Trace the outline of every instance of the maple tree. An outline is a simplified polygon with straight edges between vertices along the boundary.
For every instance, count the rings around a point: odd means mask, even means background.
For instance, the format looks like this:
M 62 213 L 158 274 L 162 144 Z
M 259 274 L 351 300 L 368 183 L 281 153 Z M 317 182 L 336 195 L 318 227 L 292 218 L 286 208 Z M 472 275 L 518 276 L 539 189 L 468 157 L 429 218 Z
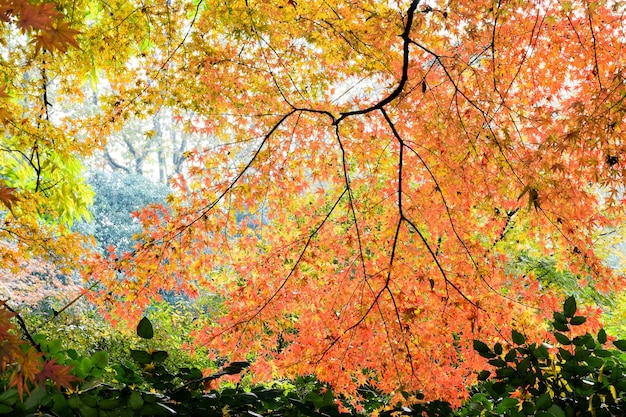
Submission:
M 368 383 L 387 393 L 424 391 L 426 400 L 445 396 L 457 405 L 484 360 L 472 350 L 472 339 L 503 339 L 512 327 L 541 338 L 547 330 L 542 318 L 556 308 L 562 295 L 530 273 L 514 274 L 510 267 L 520 254 L 551 258 L 553 264 L 603 293 L 622 284 L 594 251 L 594 240 L 605 230 L 619 227 L 623 219 L 625 72 L 623 4 L 619 2 L 416 1 L 165 1 L 136 2 L 119 0 L 108 4 L 88 1 L 55 2 L 54 16 L 22 20 L 22 28 L 35 31 L 36 40 L 1 62 L 8 74 L 38 73 L 23 86 L 15 81 L 4 90 L 27 101 L 27 106 L 3 97 L 5 126 L 19 126 L 25 134 L 5 134 L 3 203 L 15 213 L 6 219 L 31 219 L 29 234 L 41 237 L 64 222 L 46 223 L 40 203 L 63 214 L 65 223 L 80 214 L 90 198 L 80 182 L 76 157 L 86 157 L 136 118 L 148 119 L 166 107 L 182 130 L 207 140 L 203 146 L 184 150 L 181 174 L 172 178 L 168 206 L 136 213 L 144 228 L 132 253 L 113 253 L 82 266 L 80 249 L 69 251 L 89 286 L 98 286 L 90 297 L 115 319 L 136 320 L 143 307 L 165 292 L 221 295 L 223 312 L 196 340 L 231 360 L 254 359 L 250 371 L 259 379 L 312 373 L 341 392 L 356 394 L 356 387 Z M 74 105 L 95 98 L 98 106 L 80 113 Z M 47 172 L 36 161 L 45 148 L 50 166 Z M 25 15 L 5 11 L 6 22 L 19 21 Z M 61 239 L 54 239 L 57 248 L 81 248 Z M 21 170 L 5 161 L 22 154 Z M 14 36 L 7 22 L 3 38 Z M 78 184 L 72 190 L 55 184 Z M 28 215 L 14 214 L 29 207 Z

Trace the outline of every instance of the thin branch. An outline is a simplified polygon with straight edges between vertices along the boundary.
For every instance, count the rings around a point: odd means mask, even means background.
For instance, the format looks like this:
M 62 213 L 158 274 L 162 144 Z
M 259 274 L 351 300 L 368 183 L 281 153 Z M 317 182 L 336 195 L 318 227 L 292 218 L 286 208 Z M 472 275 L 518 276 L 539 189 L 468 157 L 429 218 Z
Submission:
M 18 322 L 19 326 L 22 331 L 24 336 L 28 341 L 38 352 L 43 353 L 40 344 L 35 341 L 28 328 L 24 320 L 19 313 L 7 304 L 5 300 L 4 302 L 0 302 L 7 310 L 14 314 L 14 316 Z

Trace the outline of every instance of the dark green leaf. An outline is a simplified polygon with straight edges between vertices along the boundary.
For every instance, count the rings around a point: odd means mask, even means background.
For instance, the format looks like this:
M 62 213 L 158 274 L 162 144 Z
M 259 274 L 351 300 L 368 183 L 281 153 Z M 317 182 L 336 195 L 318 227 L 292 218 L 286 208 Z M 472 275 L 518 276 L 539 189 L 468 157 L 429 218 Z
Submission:
M 530 366 L 530 359 L 527 357 L 526 356 L 517 366 L 517 370 L 522 373 L 524 373 L 527 371 Z
M 571 318 L 570 323 L 572 325 L 581 325 L 585 323 L 586 321 L 586 317 L 582 316 L 575 316 Z
M 561 333 L 555 332 L 554 335 L 556 339 L 559 343 L 563 345 L 567 345 L 571 344 L 571 342 L 569 338 L 565 335 Z
M 569 318 L 573 318 L 575 313 L 576 313 L 577 307 L 575 299 L 572 295 L 570 297 L 566 299 L 563 305 L 563 313 L 565 317 Z
M 28 410 L 33 410 L 39 406 L 47 395 L 46 389 L 38 385 L 30 393 L 30 394 L 23 403 L 24 407 Z
M 613 355 L 613 354 L 611 351 L 603 349 L 596 349 L 594 352 L 596 356 L 601 357 L 609 357 Z M 616 341 L 613 343 L 618 342 L 620 341 Z
M 590 351 L 586 349 L 581 349 L 577 348 L 574 356 L 576 360 L 581 361 L 585 360 L 591 355 L 591 351 Z
M 237 374 L 239 373 L 244 369 L 249 367 L 251 363 L 244 361 L 241 361 L 237 362 L 232 362 L 220 371 L 224 373 L 224 374 L 231 375 Z
M 587 340 L 592 337 L 588 334 L 581 336 L 576 336 L 572 341 L 573 344 L 580 347 L 584 346 L 587 344 Z
M 505 398 L 501 400 L 500 404 L 496 407 L 496 412 L 499 414 L 503 414 L 507 411 L 518 407 L 518 401 L 516 398 L 512 398 L 508 397 L 510 398 Z
M 548 408 L 552 405 L 552 399 L 549 393 L 546 392 L 539 396 L 536 400 L 536 408 L 539 410 L 544 410 Z
M 147 317 L 143 317 L 140 321 L 137 327 L 137 335 L 142 338 L 145 339 L 150 339 L 154 337 L 153 327 L 150 321 Z
M 499 358 L 495 358 L 488 361 L 489 364 L 495 367 L 502 367 L 506 365 L 506 362 L 503 360 Z
M 137 410 L 141 409 L 144 405 L 144 400 L 142 397 L 141 393 L 137 392 L 138 391 L 133 391 L 130 396 L 129 400 L 129 404 L 130 406 L 133 410 Z
M 70 408 L 76 409 L 80 408 L 83 404 L 78 395 L 73 395 L 68 398 L 67 403 Z
M 473 343 L 473 348 L 483 357 L 488 359 L 491 358 L 495 357 L 495 355 L 485 343 L 479 340 L 474 340 Z
M 96 351 L 91 357 L 91 362 L 93 367 L 97 367 L 98 368 L 103 369 L 105 368 L 107 364 L 109 359 L 109 355 L 108 352 L 104 351 Z
M 477 379 L 481 381 L 485 381 L 486 380 L 490 377 L 491 373 L 491 372 L 487 370 L 482 370 L 478 375 Z
M 555 417 L 566 417 L 566 415 L 563 409 L 560 407 L 556 405 L 553 405 L 546 411 Z
M 617 340 L 612 343 L 621 351 L 626 351 L 626 340 Z
M 521 333 L 514 329 L 512 331 L 512 339 L 515 344 L 520 345 L 524 344 L 525 342 L 525 338 Z
M 499 395 L 502 395 L 506 390 L 506 384 L 503 382 L 496 382 L 498 383 L 494 383 L 492 386 L 493 391 Z
M 556 320 L 553 324 L 554 329 L 558 331 L 568 331 L 570 330 L 568 325 L 557 321 Z
M 567 318 L 562 313 L 558 312 L 554 312 L 553 315 L 554 320 L 564 324 L 567 324 Z
M 600 329 L 598 332 L 597 338 L 599 343 L 602 344 L 606 343 L 607 341 L 607 335 L 604 329 Z
M 260 399 L 254 393 L 248 392 L 243 392 L 239 394 L 238 398 L 241 403 L 246 404 L 252 404 L 258 401 Z
M 80 413 L 81 417 L 98 417 L 98 409 L 96 408 L 85 405 L 80 406 Z
M 588 365 L 595 368 L 599 368 L 603 366 L 605 361 L 601 358 L 593 356 L 589 356 L 585 361 Z
M 496 343 L 494 346 L 494 353 L 497 355 L 501 355 L 503 352 L 502 345 L 500 343 Z
M 154 351 L 152 354 L 153 362 L 156 363 L 161 363 L 165 361 L 168 357 L 168 353 L 167 351 L 157 350 L 159 351 Z
M 510 362 L 514 361 L 515 360 L 517 356 L 517 352 L 514 350 L 510 350 L 505 356 L 505 361 Z
M 105 410 L 110 410 L 119 407 L 120 403 L 119 399 L 113 398 L 109 398 L 111 399 L 101 399 L 98 404 L 98 408 Z
M 559 348 L 559 352 L 561 356 L 561 358 L 567 361 L 572 359 L 573 357 L 573 355 L 567 350 L 560 347 Z
M 152 362 L 152 358 L 150 354 L 145 351 L 132 349 L 131 352 L 131 356 L 134 361 L 138 363 L 143 365 L 148 364 Z
M 540 359 L 545 359 L 549 357 L 549 353 L 546 347 L 543 344 L 538 346 L 535 352 L 535 356 Z

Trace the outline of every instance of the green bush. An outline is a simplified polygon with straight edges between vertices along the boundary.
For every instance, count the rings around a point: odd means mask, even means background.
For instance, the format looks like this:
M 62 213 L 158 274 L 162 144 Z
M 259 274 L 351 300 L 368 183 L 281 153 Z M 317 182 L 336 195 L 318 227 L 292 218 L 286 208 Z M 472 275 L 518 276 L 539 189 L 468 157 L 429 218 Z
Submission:
M 295 381 L 280 381 L 267 385 L 234 383 L 222 384 L 221 389 L 210 389 L 210 382 L 226 376 L 245 372 L 249 362 L 233 362 L 210 374 L 203 374 L 199 368 L 185 366 L 167 350 L 156 348 L 165 340 L 158 337 L 159 327 L 145 317 L 138 325 L 134 342 L 125 359 L 110 360 L 109 353 L 101 350 L 91 354 L 63 348 L 60 340 L 51 340 L 41 335 L 33 337 L 45 355 L 59 364 L 72 366 L 72 373 L 81 379 L 69 390 L 61 390 L 53 383 L 33 387 L 21 399 L 15 388 L 9 388 L 5 375 L 0 374 L 0 414 L 15 416 L 91 417 L 178 416 L 308 416 L 323 417 L 358 415 L 347 400 L 336 396 L 328 387 L 311 377 L 302 377 Z M 612 341 L 614 348 L 608 346 L 608 338 L 604 329 L 595 334 L 575 335 L 574 328 L 586 322 L 585 317 L 577 315 L 576 301 L 571 297 L 565 301 L 562 312 L 554 312 L 552 324 L 556 345 L 529 343 L 524 335 L 514 330 L 511 334 L 512 348 L 506 349 L 498 342 L 491 347 L 478 340 L 474 341 L 475 350 L 488 360 L 493 369 L 481 372 L 478 379 L 483 381 L 473 388 L 473 396 L 459 410 L 453 410 L 447 401 L 421 402 L 410 407 L 400 404 L 389 408 L 388 398 L 364 387 L 362 391 L 361 415 L 370 415 L 376 411 L 381 417 L 402 416 L 455 416 L 459 417 L 480 416 L 600 417 L 626 415 L 626 367 L 623 353 L 626 349 L 626 340 Z
M 514 347 L 505 352 L 501 344 L 497 343 L 491 348 L 481 341 L 474 341 L 474 347 L 495 369 L 494 377 L 490 378 L 491 372 L 483 371 L 478 378 L 485 381 L 469 402 L 458 414 L 464 416 L 531 416 L 554 417 L 590 416 L 597 417 L 626 415 L 626 368 L 621 351 L 626 350 L 626 340 L 619 340 L 612 343 L 617 349 L 606 348 L 608 337 L 602 328 L 595 337 L 589 333 L 573 336 L 573 328 L 586 322 L 586 317 L 576 315 L 576 301 L 571 297 L 565 301 L 562 312 L 554 312 L 552 324 L 556 345 L 528 343 L 524 335 L 514 330 L 511 336 Z

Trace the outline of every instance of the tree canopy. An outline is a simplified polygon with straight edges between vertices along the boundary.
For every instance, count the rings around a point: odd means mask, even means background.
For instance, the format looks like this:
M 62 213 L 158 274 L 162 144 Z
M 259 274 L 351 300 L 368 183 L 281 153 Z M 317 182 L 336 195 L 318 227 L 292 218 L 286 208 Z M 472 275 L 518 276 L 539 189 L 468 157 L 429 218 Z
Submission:
M 389 393 L 422 391 L 428 399 L 451 395 L 460 400 L 485 360 L 472 351 L 472 340 L 505 339 L 512 328 L 543 338 L 547 329 L 542 319 L 560 304 L 562 293 L 532 273 L 511 267 L 521 255 L 549 259 L 554 268 L 603 294 L 621 285 L 621 279 L 601 261 L 593 245 L 601 235 L 619 228 L 624 218 L 626 56 L 625 5 L 618 1 L 357 1 L 329 0 L 59 1 L 37 4 L 20 0 L 0 1 L 2 48 L 2 136 L 0 201 L 8 208 L 1 237 L 8 248 L 53 248 L 82 272 L 91 297 L 112 319 L 137 321 L 144 306 L 164 292 L 213 293 L 224 299 L 222 314 L 196 335 L 197 343 L 210 347 L 216 357 L 252 361 L 250 371 L 258 378 L 312 374 L 341 392 L 354 394 L 363 383 Z M 141 212 L 142 232 L 134 249 L 125 254 L 90 255 L 65 226 L 85 213 L 91 195 L 81 178 L 79 160 L 91 157 L 129 123 L 146 119 L 145 141 L 163 134 L 155 121 L 164 114 L 194 141 L 195 147 L 176 142 L 176 168 L 166 206 Z

